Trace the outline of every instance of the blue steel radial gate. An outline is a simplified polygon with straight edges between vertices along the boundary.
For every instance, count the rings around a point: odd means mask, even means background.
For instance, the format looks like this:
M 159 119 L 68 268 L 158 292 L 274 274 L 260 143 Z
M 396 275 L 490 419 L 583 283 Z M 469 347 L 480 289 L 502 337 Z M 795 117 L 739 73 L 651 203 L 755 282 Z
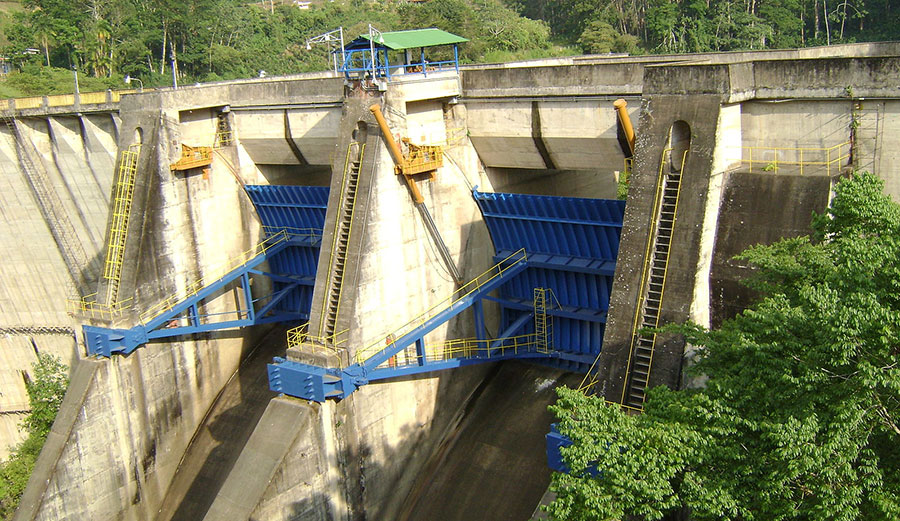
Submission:
M 532 312 L 533 288 L 551 289 L 557 305 L 548 307 L 546 313 L 554 319 L 552 343 L 555 355 L 542 362 L 574 372 L 586 372 L 600 352 L 606 322 L 625 205 L 625 201 L 480 192 L 474 191 L 474 196 L 480 207 L 494 244 L 497 258 L 505 257 L 513 249 L 524 248 L 528 257 L 526 270 L 501 288 L 499 298 L 490 298 L 501 304 L 501 331 L 516 322 L 524 314 Z
M 85 341 L 89 354 L 109 356 L 115 353 L 128 354 L 141 345 L 153 340 L 273 322 L 296 322 L 308 320 L 329 191 L 328 187 L 290 186 L 248 186 L 244 187 L 253 202 L 262 221 L 265 237 L 250 258 L 237 263 L 222 276 L 181 298 L 174 298 L 142 314 L 140 323 L 129 329 L 118 329 L 84 326 Z M 206 302 L 234 289 L 240 294 L 239 309 L 229 313 L 207 313 L 205 307 Z M 250 275 L 266 277 L 271 281 L 272 293 L 255 297 Z M 269 271 L 260 270 L 268 262 Z
M 399 335 L 394 342 L 346 368 L 321 367 L 278 358 L 269 368 L 270 388 L 279 392 L 315 401 L 343 397 L 371 381 L 510 358 L 527 358 L 579 373 L 587 371 L 601 349 L 624 211 L 624 201 L 478 192 L 472 194 L 482 212 L 495 247 L 495 264 L 488 279 L 475 285 L 449 306 Z M 150 340 L 270 322 L 298 322 L 308 320 L 328 197 L 327 187 L 277 186 L 245 186 L 264 226 L 266 237 L 261 253 L 238 265 L 227 274 L 126 330 L 84 326 L 89 353 L 106 356 L 116 353 L 126 354 Z M 475 341 L 486 347 L 435 360 L 427 357 L 424 335 L 471 307 L 475 316 Z M 242 289 L 243 303 L 235 318 L 223 321 L 202 312 L 204 302 L 235 286 Z M 494 301 L 500 305 L 501 325 L 495 339 L 484 332 L 483 300 Z M 509 338 L 546 335 L 544 349 L 509 349 Z M 252 294 L 250 275 L 263 276 L 271 280 L 272 293 L 257 299 Z M 400 366 L 390 363 L 395 355 L 414 346 L 417 362 Z M 259 269 L 267 262 L 269 271 Z M 536 288 L 542 296 L 538 305 Z
M 360 386 L 377 380 L 510 358 L 528 358 L 572 371 L 586 372 L 599 354 L 601 348 L 624 212 L 624 201 L 476 192 L 472 193 L 481 210 L 495 246 L 494 268 L 497 272 L 490 284 L 478 285 L 446 309 L 425 320 L 421 326 L 403 332 L 395 341 L 362 360 L 345 368 L 323 367 L 279 358 L 269 366 L 270 387 L 275 391 L 320 402 L 328 398 L 344 398 Z M 487 347 L 436 360 L 427 355 L 424 335 L 470 306 L 474 312 L 476 342 L 484 342 Z M 501 310 L 501 327 L 496 339 L 487 339 L 483 329 L 484 320 L 482 306 L 484 299 L 498 302 Z M 508 338 L 542 334 L 550 335 L 543 349 L 508 349 Z M 390 362 L 397 354 L 415 346 L 414 364 L 395 365 Z M 553 322 L 552 327 L 536 332 L 542 321 L 533 319 L 540 313 Z M 537 307 L 536 290 L 552 296 Z

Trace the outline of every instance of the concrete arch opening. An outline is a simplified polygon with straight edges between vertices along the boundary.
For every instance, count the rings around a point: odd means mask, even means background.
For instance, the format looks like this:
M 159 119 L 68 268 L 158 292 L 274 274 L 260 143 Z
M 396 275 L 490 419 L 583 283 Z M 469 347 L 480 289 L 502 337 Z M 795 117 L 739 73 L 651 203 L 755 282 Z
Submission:
M 670 172 L 680 172 L 684 162 L 686 154 L 690 150 L 691 136 L 692 138 L 690 124 L 682 120 L 677 120 L 671 126 L 668 134 L 668 145 L 666 148 L 670 149 Z

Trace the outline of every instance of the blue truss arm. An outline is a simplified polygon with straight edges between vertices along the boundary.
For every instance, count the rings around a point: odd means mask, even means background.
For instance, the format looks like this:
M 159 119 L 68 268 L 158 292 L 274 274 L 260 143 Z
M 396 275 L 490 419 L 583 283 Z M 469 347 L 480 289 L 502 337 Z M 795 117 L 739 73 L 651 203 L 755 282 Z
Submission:
M 342 370 L 337 368 L 326 368 L 278 358 L 268 366 L 270 388 L 275 391 L 310 400 L 323 401 L 327 398 L 343 399 L 361 386 L 373 379 L 381 379 L 451 368 L 514 357 L 513 353 L 489 358 L 461 358 L 435 362 L 426 362 L 420 348 L 419 365 L 396 368 L 376 368 L 413 343 L 423 346 L 424 336 L 460 313 L 479 302 L 491 292 L 521 273 L 527 268 L 525 256 L 510 258 L 512 264 L 505 266 L 495 277 L 400 338 L 362 363 L 356 363 Z M 508 328 L 505 334 L 516 334 L 529 320 L 532 315 L 527 315 Z
M 114 329 L 91 326 L 83 326 L 88 353 L 108 357 L 115 353 L 127 354 L 151 340 L 231 328 L 244 327 L 260 323 L 302 319 L 305 314 L 297 313 L 280 314 L 275 316 L 265 316 L 271 309 L 270 302 L 263 308 L 265 312 L 255 310 L 249 284 L 249 273 L 265 273 L 254 269 L 290 246 L 309 243 L 308 239 L 290 239 L 274 244 L 261 253 L 226 274 L 148 321 L 128 329 Z M 212 315 L 198 315 L 197 308 L 199 303 L 220 291 L 239 278 L 244 289 L 245 309 L 232 312 L 240 315 L 240 319 L 200 324 L 199 318 Z M 166 327 L 187 311 L 189 326 Z M 285 298 L 280 294 L 274 294 L 273 300 Z M 296 279 L 289 279 L 293 283 L 300 284 Z

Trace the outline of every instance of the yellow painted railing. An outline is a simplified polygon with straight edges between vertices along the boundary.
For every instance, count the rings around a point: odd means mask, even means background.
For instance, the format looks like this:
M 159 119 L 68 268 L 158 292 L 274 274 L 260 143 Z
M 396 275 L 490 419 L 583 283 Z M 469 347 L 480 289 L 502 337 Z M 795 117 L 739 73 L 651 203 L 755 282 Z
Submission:
M 212 160 L 212 147 L 199 146 L 195 147 L 184 144 L 182 144 L 182 152 L 178 161 L 170 165 L 171 171 L 182 171 L 211 165 Z
M 498 357 L 510 354 L 532 353 L 536 352 L 547 353 L 546 346 L 542 346 L 532 333 L 513 337 L 507 337 L 500 339 L 482 339 L 470 338 L 449 340 L 425 345 L 425 362 L 437 362 L 460 358 L 467 358 L 478 357 L 487 358 Z M 420 362 L 415 343 L 402 350 L 380 365 L 381 368 L 392 368 L 419 365 Z M 491 347 L 495 342 L 499 345 Z
M 109 305 L 100 303 L 96 301 L 97 292 L 77 300 L 67 300 L 67 312 L 71 315 L 88 318 L 103 319 L 109 320 L 121 315 L 123 311 L 131 307 L 132 302 L 131 298 L 118 302 Z
M 652 248 L 654 234 L 648 234 L 648 238 L 644 257 L 641 284 L 637 287 L 641 288 L 635 310 L 631 339 L 631 348 L 626 368 L 626 381 L 623 386 L 621 402 L 624 406 L 628 375 L 631 371 L 636 342 L 638 337 L 645 293 L 644 289 L 648 284 L 653 259 L 650 253 Z M 671 154 L 672 149 L 668 149 L 663 153 L 659 173 L 657 192 L 653 208 L 660 208 L 665 186 L 663 179 L 663 172 L 666 161 L 666 153 Z M 670 237 L 669 254 L 666 259 L 666 266 L 663 271 L 659 301 L 661 306 L 664 297 L 668 272 L 667 266 L 668 258 L 671 254 L 671 234 Z M 677 220 L 677 213 L 683 179 L 680 178 L 678 191 L 677 191 L 671 232 L 674 233 L 674 227 Z M 652 345 L 650 349 L 650 357 L 648 364 L 647 381 L 649 382 L 657 334 L 652 332 Z M 682 157 L 680 167 L 678 171 L 682 177 L 687 156 L 689 151 L 685 151 Z M 659 323 L 659 317 L 657 313 L 657 320 L 653 327 L 657 327 Z M 660 214 L 654 214 L 654 218 L 658 220 Z
M 141 144 L 135 144 L 124 150 L 121 155 L 115 196 L 104 270 L 104 278 L 109 280 L 106 305 L 114 305 L 118 296 L 118 290 L 127 236 L 127 231 L 134 189 L 137 166 L 141 148 Z
M 346 335 L 349 330 L 344 330 L 329 336 L 322 336 L 310 335 L 308 332 L 308 322 L 287 331 L 287 342 L 288 348 L 299 348 L 310 351 L 314 353 L 320 353 L 338 356 L 339 364 L 340 368 L 344 367 L 343 360 L 339 355 L 337 348 L 342 347 L 347 340 Z
M 421 146 L 415 145 L 405 140 L 409 151 L 405 159 L 405 163 L 402 168 L 403 174 L 410 175 L 426 172 L 432 172 L 443 166 L 443 151 L 441 146 Z
M 55 107 L 62 106 L 75 105 L 75 94 L 64 94 L 60 95 L 47 96 L 47 100 L 48 106 Z
M 825 175 L 830 176 L 840 174 L 841 169 L 850 158 L 851 145 L 849 141 L 825 148 L 805 147 L 742 147 L 741 163 L 749 166 L 750 173 L 756 172 L 776 172 L 782 168 L 789 167 L 798 169 L 800 175 L 813 173 L 821 175 L 823 169 Z
M 410 332 L 438 314 L 450 308 L 464 298 L 471 295 L 480 289 L 486 284 L 501 276 L 507 271 L 522 262 L 527 260 L 525 250 L 521 248 L 506 258 L 431 307 L 427 310 L 388 334 L 379 335 L 378 339 L 356 353 L 356 360 L 361 363 L 379 353 L 391 345 L 390 341 L 385 346 L 385 339 L 398 339 Z
M 171 309 L 185 299 L 192 296 L 211 283 L 256 257 L 264 253 L 276 245 L 296 237 L 305 235 L 318 237 L 322 234 L 319 230 L 310 229 L 303 233 L 290 233 L 282 231 L 268 237 L 255 246 L 228 260 L 206 270 L 206 275 L 177 293 L 172 295 L 140 314 L 141 323 L 145 323 L 151 319 Z
M 10 108 L 10 100 L 8 99 L 0 99 L 0 110 L 6 110 Z
M 351 161 L 351 156 L 355 147 L 358 147 L 357 159 L 361 167 L 365 152 L 366 145 L 354 142 L 348 145 L 341 184 L 341 206 L 336 216 L 328 262 L 329 278 L 335 269 L 335 251 L 337 247 L 342 224 L 342 216 L 345 211 L 343 199 L 347 192 L 350 179 Z M 337 302 L 334 314 L 336 324 L 340 309 L 342 286 L 342 279 L 338 288 L 328 287 L 326 294 L 323 299 L 322 311 L 320 317 L 320 331 L 325 331 L 326 318 L 328 310 L 330 292 L 337 291 Z M 347 231 L 347 244 L 352 236 L 355 208 L 355 193 L 352 201 L 345 201 L 351 205 Z

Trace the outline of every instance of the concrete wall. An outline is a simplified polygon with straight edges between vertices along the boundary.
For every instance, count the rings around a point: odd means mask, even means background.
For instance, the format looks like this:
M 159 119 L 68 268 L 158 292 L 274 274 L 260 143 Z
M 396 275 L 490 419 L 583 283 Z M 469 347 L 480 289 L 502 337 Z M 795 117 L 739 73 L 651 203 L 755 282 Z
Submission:
M 97 275 L 106 220 L 106 209 L 115 158 L 116 120 L 109 113 L 86 116 L 60 115 L 19 120 L 18 126 L 35 165 L 44 168 L 48 185 L 62 212 L 74 224 L 75 238 L 91 266 L 68 266 L 61 249 L 42 213 L 38 197 L 20 161 L 13 133 L 6 125 L 0 126 L 0 206 L 2 257 L 0 272 L 0 350 L 3 360 L 0 369 L 0 451 L 0 459 L 5 459 L 10 447 L 23 439 L 19 426 L 29 408 L 22 372 L 29 372 L 38 352 L 52 353 L 70 366 L 75 359 L 74 322 L 66 313 L 66 299 L 78 298 L 77 284 L 85 279 L 74 280 L 71 273 L 91 272 L 88 281 Z
M 158 342 L 143 347 L 131 355 L 92 363 L 94 368 L 81 376 L 75 387 L 84 389 L 80 399 L 69 404 L 57 427 L 59 435 L 55 450 L 44 452 L 29 487 L 29 501 L 20 508 L 17 519 L 154 519 L 187 446 L 206 417 L 207 411 L 262 331 L 248 330 L 242 333 L 222 332 L 174 342 Z M 134 295 L 133 311 L 115 320 L 123 328 L 136 324 L 139 314 L 169 295 L 183 295 L 190 285 L 201 279 L 215 280 L 235 257 L 259 241 L 260 229 L 252 205 L 244 192 L 239 144 L 217 153 L 207 177 L 198 171 L 172 172 L 168 167 L 180 156 L 180 144 L 186 140 L 201 139 L 214 123 L 215 106 L 206 109 L 192 105 L 187 114 L 163 94 L 147 94 L 124 101 L 119 147 L 126 148 L 141 134 L 143 141 L 125 255 L 119 301 Z M 235 310 L 234 296 L 228 293 L 204 305 L 207 313 Z M 251 175 L 258 172 L 244 164 Z

